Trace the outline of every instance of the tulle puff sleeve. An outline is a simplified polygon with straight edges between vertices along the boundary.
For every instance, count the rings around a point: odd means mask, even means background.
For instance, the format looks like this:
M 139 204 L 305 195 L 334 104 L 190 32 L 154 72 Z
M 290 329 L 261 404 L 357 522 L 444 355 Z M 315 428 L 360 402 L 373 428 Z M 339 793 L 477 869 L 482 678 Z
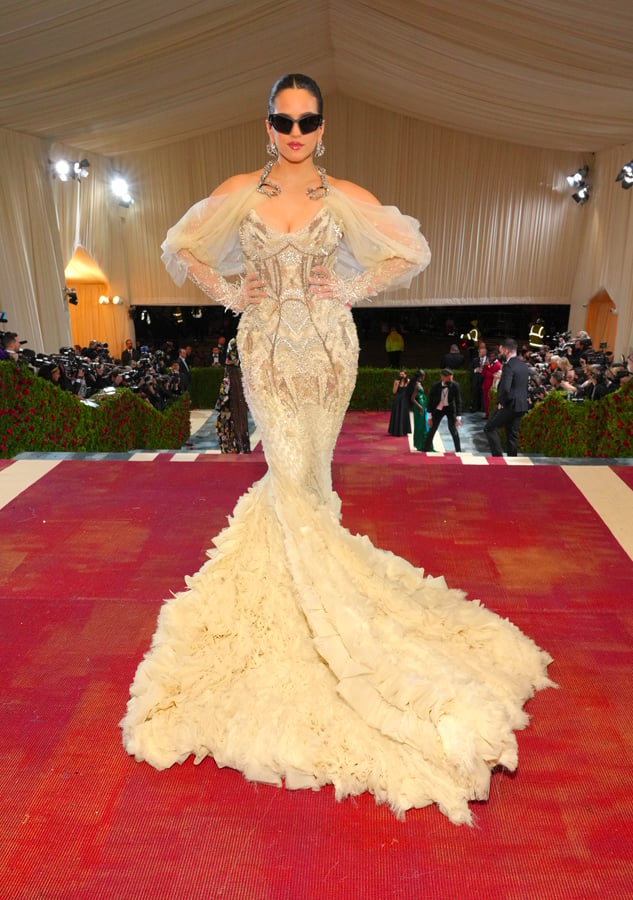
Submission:
M 404 215 L 395 206 L 383 206 L 357 201 L 336 188 L 332 188 L 324 201 L 341 224 L 343 235 L 336 272 L 340 277 L 341 288 L 350 304 L 383 291 L 409 287 L 413 279 L 429 265 L 431 254 L 427 241 L 421 233 L 419 222 L 411 216 Z
M 212 268 L 221 275 L 228 276 L 243 273 L 244 263 L 239 241 L 239 226 L 246 213 L 255 206 L 260 199 L 251 186 L 229 194 L 211 196 L 196 203 L 168 232 L 162 246 L 162 260 L 169 274 L 177 285 L 182 286 L 187 278 L 189 266 L 182 258 L 181 251 L 188 250 L 201 263 Z

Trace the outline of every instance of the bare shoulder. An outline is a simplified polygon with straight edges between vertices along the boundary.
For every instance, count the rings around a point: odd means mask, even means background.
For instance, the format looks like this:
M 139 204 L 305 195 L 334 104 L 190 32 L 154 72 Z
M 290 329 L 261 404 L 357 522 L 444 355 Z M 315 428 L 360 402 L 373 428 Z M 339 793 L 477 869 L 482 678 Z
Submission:
M 256 186 L 261 176 L 261 170 L 253 172 L 234 175 L 227 179 L 215 188 L 211 196 L 231 194 L 247 186 Z
M 362 202 L 371 203 L 375 205 L 381 205 L 379 200 L 372 194 L 364 188 L 352 182 L 332 177 L 328 175 L 328 179 L 331 184 L 343 193 L 351 198 Z

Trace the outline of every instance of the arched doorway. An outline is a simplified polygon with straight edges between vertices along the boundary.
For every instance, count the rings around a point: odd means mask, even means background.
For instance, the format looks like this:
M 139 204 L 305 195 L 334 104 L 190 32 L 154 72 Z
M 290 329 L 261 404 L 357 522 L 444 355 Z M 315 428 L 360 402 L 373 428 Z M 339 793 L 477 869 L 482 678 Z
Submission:
M 77 305 L 69 304 L 71 330 L 73 344 L 85 347 L 93 340 L 108 344 L 110 355 L 115 358 L 119 358 L 128 336 L 134 341 L 134 333 L 133 324 L 129 317 L 128 308 L 124 302 L 114 303 L 107 278 L 93 258 L 81 247 L 77 247 L 65 270 L 66 286 L 75 290 L 77 294 Z M 107 298 L 107 303 L 100 298 Z
M 594 348 L 598 349 L 601 344 L 605 344 L 607 349 L 614 350 L 618 320 L 615 304 L 606 290 L 602 289 L 588 303 L 585 321 L 585 329 L 591 337 Z

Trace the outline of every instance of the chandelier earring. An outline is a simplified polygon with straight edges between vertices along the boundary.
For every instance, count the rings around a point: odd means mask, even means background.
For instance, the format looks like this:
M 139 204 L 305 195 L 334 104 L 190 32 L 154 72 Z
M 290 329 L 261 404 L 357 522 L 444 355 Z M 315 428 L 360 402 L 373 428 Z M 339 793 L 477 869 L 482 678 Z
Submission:
M 269 156 L 276 160 L 279 156 L 278 148 L 271 140 L 267 145 L 267 152 Z
M 314 152 L 314 157 L 323 157 L 326 148 L 320 138 Z

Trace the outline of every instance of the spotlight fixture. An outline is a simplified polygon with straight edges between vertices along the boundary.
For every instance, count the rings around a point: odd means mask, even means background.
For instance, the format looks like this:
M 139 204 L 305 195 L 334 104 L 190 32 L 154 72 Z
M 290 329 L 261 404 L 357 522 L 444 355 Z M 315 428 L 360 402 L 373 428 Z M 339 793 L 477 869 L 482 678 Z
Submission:
M 109 304 L 110 300 L 108 296 L 104 295 L 101 295 L 98 301 L 100 305 L 105 305 Z
M 120 296 L 116 295 L 112 297 L 112 301 L 113 305 L 118 305 L 122 303 L 123 303 L 123 299 Z
M 624 165 L 615 180 L 620 182 L 623 189 L 627 190 L 633 186 L 633 159 L 630 162 Z
M 64 291 L 67 302 L 72 305 L 78 305 L 77 291 L 73 288 L 68 288 L 66 287 Z
M 88 177 L 90 164 L 86 158 L 79 161 L 71 161 L 64 159 L 53 161 L 48 160 L 52 168 L 53 176 L 64 182 L 70 179 L 79 180 Z
M 71 171 L 70 163 L 64 159 L 59 159 L 53 165 L 53 172 L 54 176 L 58 177 L 60 181 L 68 181 Z
M 568 184 L 572 187 L 576 187 L 582 184 L 588 173 L 588 166 L 585 165 L 577 170 L 574 174 L 567 176 L 567 180 Z
M 589 167 L 584 165 L 571 175 L 567 176 L 566 180 L 571 187 L 575 189 L 571 196 L 574 201 L 581 205 L 587 202 L 590 196 L 591 185 L 585 181 L 589 171 Z
M 572 198 L 576 203 L 583 204 L 587 202 L 590 196 L 591 185 L 583 182 L 580 185 L 577 191 L 572 194 Z
M 111 187 L 112 191 L 117 198 L 120 206 L 128 208 L 135 202 L 129 191 L 129 188 L 126 180 L 118 173 L 113 176 L 111 183 Z
M 80 161 L 73 163 L 73 177 L 76 179 L 86 178 L 89 174 L 88 169 L 91 165 L 87 159 L 83 159 Z

